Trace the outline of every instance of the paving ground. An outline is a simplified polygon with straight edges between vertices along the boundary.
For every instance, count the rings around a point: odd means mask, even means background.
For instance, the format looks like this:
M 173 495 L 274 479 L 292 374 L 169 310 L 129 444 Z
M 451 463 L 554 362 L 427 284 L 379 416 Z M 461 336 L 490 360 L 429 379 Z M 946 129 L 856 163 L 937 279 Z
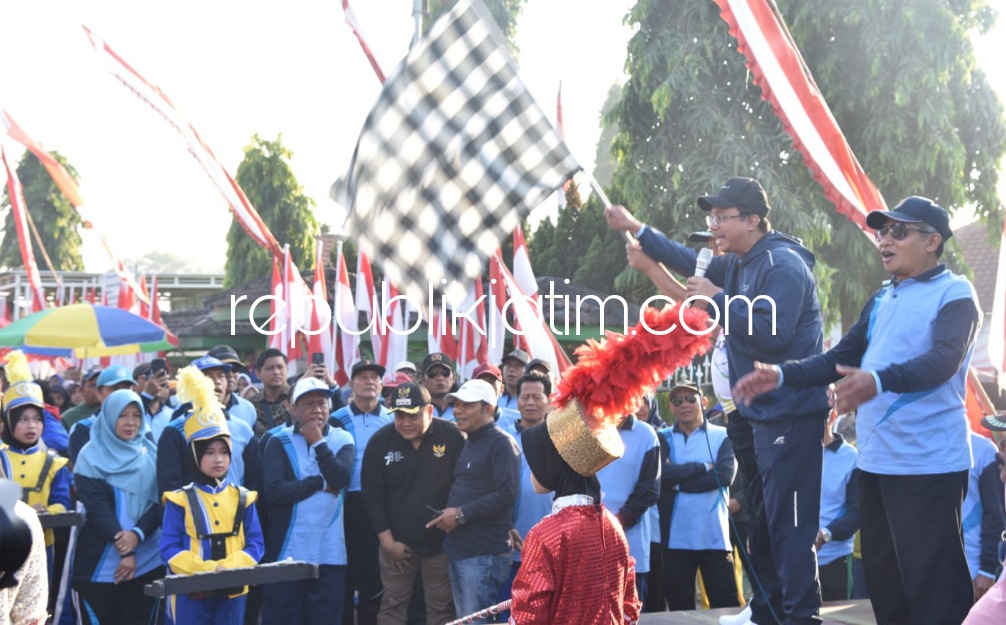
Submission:
M 837 602 L 826 603 L 821 611 L 824 621 L 824 625 L 876 625 L 871 606 L 868 600 Z M 639 625 L 716 625 L 719 616 L 738 613 L 738 609 L 709 610 L 689 612 L 672 612 L 643 614 Z

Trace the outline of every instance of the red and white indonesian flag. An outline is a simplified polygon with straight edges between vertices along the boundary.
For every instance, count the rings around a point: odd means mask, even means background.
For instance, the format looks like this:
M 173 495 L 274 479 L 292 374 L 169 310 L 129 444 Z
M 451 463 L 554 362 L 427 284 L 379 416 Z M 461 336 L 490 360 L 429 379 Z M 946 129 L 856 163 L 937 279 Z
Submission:
M 769 102 L 829 200 L 835 204 L 838 211 L 864 229 L 866 214 L 871 210 L 886 209 L 886 203 L 857 160 L 823 97 L 813 80 L 783 21 L 772 8 L 769 0 L 715 0 L 732 36 L 738 40 L 738 50 L 745 56 L 754 80 L 762 90 L 764 99 Z
M 3 162 L 7 177 L 7 184 L 8 194 L 19 243 L 22 260 L 32 295 L 32 312 L 38 312 L 45 308 L 46 300 L 28 231 L 25 203 L 22 186 L 16 175 L 15 170 L 10 167 L 2 146 L 0 144 L 0 158 Z
M 358 315 L 348 277 L 345 260 L 342 249 L 342 242 L 339 240 L 337 255 L 337 278 L 333 303 L 332 339 L 335 346 L 335 363 L 336 367 L 332 369 L 333 375 L 340 386 L 346 385 L 349 381 L 349 373 L 353 364 L 360 359 L 359 344 Z
M 102 40 L 91 31 L 83 27 L 100 60 L 108 71 L 156 111 L 181 134 L 189 151 L 202 167 L 227 201 L 234 216 L 249 235 L 260 245 L 268 249 L 277 257 L 282 256 L 283 250 L 237 183 L 216 159 L 210 149 L 201 139 L 196 131 L 180 114 L 166 95 L 157 87 L 145 79 Z
M 1006 341 L 1006 220 L 1004 220 L 1003 232 L 1000 243 L 1000 248 L 989 333 L 988 346 L 988 354 L 993 365 L 998 373 L 998 385 L 1000 389 L 1006 391 Z

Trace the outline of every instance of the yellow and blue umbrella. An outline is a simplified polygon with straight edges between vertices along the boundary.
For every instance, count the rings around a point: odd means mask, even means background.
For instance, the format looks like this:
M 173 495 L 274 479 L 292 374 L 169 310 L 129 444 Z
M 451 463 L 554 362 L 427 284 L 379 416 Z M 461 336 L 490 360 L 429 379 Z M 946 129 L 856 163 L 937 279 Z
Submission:
M 20 348 L 27 353 L 64 357 L 76 356 L 81 358 L 131 354 L 139 352 L 167 351 L 177 347 L 177 338 L 163 328 L 144 318 L 125 310 L 86 303 L 81 303 L 47 309 L 23 318 L 0 329 L 0 347 Z

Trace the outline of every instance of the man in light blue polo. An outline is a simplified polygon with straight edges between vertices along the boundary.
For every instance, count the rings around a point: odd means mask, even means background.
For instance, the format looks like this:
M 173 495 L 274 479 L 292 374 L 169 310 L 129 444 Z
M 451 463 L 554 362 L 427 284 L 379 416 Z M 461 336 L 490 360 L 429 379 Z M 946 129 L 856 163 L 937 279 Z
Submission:
M 321 380 L 308 376 L 300 379 L 292 390 L 289 408 L 293 422 L 277 429 L 266 440 L 263 458 L 264 480 L 263 494 L 268 507 L 269 521 L 265 529 L 266 549 L 265 560 L 269 562 L 293 559 L 319 565 L 319 578 L 269 584 L 263 587 L 262 625 L 292 625 L 304 623 L 321 623 L 342 624 L 347 553 L 343 522 L 344 509 L 344 490 L 350 479 L 355 452 L 352 437 L 343 429 L 329 425 L 332 390 Z
M 660 489 L 660 456 L 657 435 L 651 426 L 639 420 L 633 414 L 624 417 L 617 428 L 626 450 L 622 456 L 609 464 L 597 473 L 602 492 L 602 502 L 619 520 L 627 538 L 631 555 L 635 560 L 636 584 L 640 600 L 644 602 L 647 592 L 646 581 L 650 568 L 649 556 L 651 532 L 657 528 L 651 528 L 651 516 L 646 513 L 658 500 Z
M 940 260 L 946 241 L 953 235 L 947 210 L 927 198 L 914 196 L 904 199 L 892 211 L 871 211 L 866 224 L 875 230 L 882 262 L 892 277 L 869 299 L 858 320 L 835 348 L 821 355 L 774 365 L 756 364 L 756 369 L 735 383 L 734 400 L 742 404 L 781 386 L 812 389 L 835 383 L 829 399 L 839 413 L 857 410 L 857 441 L 859 454 L 862 553 L 868 589 L 877 623 L 900 625 L 938 625 L 963 622 L 975 599 L 961 538 L 961 506 L 973 460 L 965 404 L 967 373 L 982 316 L 974 288 L 968 280 L 951 272 Z
M 379 541 L 366 515 L 361 488 L 361 474 L 364 452 L 370 438 L 380 429 L 394 420 L 382 402 L 382 379 L 385 373 L 385 367 L 369 360 L 361 360 L 352 365 L 350 384 L 352 399 L 348 405 L 332 413 L 329 422 L 334 427 L 342 427 L 352 435 L 355 446 L 355 460 L 345 500 L 345 531 L 348 556 L 344 610 L 344 622 L 354 623 L 354 596 L 358 596 L 355 619 L 358 625 L 375 625 L 382 600 L 382 586 L 378 556 Z
M 703 396 L 699 387 L 691 380 L 684 380 L 670 390 L 670 403 L 675 422 L 672 427 L 660 430 L 661 463 L 661 536 L 668 536 L 663 553 L 663 572 L 664 594 L 670 611 L 695 610 L 695 572 L 700 570 L 711 608 L 735 607 L 739 605 L 738 593 L 734 575 L 733 554 L 729 534 L 728 490 L 736 471 L 736 462 L 731 442 L 728 438 L 726 428 L 707 423 L 704 418 Z

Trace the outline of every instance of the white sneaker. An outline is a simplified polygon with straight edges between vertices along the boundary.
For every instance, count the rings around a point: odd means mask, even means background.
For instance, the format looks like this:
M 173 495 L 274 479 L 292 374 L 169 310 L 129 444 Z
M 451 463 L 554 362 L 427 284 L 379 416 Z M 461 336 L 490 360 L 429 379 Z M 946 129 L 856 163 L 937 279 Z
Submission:
M 719 625 L 750 625 L 751 623 L 752 612 L 750 606 L 746 606 L 740 613 L 733 615 L 723 616 L 719 618 Z

